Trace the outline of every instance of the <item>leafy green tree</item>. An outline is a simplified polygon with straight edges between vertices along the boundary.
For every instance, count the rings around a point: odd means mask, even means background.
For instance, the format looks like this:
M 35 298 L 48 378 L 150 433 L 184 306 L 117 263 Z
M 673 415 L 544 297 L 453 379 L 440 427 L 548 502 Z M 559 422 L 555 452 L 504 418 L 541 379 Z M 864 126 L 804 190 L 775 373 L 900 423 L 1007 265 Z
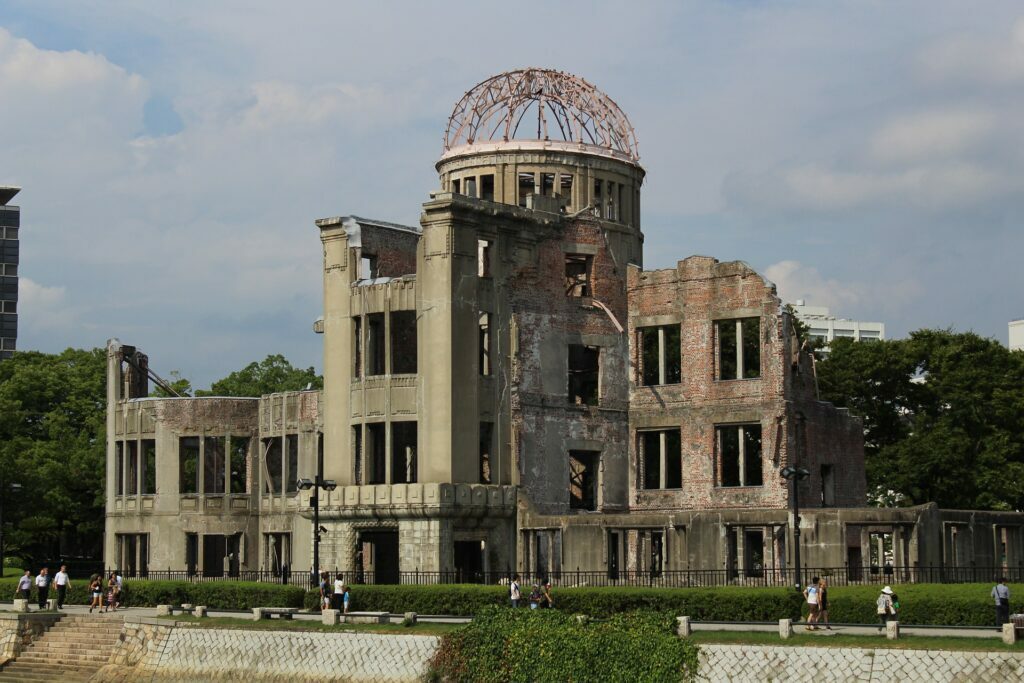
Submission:
M 903 505 L 933 501 L 944 507 L 1006 510 L 1024 507 L 1024 353 L 1009 351 L 998 342 L 970 333 L 956 333 L 949 330 L 918 330 L 907 339 L 866 343 L 835 339 L 828 359 L 818 364 L 819 382 L 822 398 L 849 409 L 864 419 L 868 485 Z
M 318 389 L 323 388 L 323 377 L 316 374 L 315 368 L 295 368 L 283 355 L 274 354 L 259 362 L 252 362 L 240 371 L 233 372 L 225 378 L 213 383 L 210 390 L 197 390 L 196 396 L 210 396 L 256 397 L 275 392 L 303 390 L 308 386 Z
M 193 390 L 191 383 L 187 378 L 182 377 L 180 371 L 176 370 L 172 370 L 169 374 L 169 378 L 162 378 L 173 391 L 174 393 L 169 392 L 161 387 L 154 384 L 151 392 L 151 396 L 164 398 L 178 396 L 183 397 L 191 395 Z
M 69 349 L 57 355 L 23 351 L 0 363 L 0 495 L 4 496 L 5 553 L 30 561 L 74 555 L 100 557 L 104 522 L 105 405 L 105 353 L 102 349 L 85 350 Z M 12 491 L 11 484 L 20 485 L 20 490 Z

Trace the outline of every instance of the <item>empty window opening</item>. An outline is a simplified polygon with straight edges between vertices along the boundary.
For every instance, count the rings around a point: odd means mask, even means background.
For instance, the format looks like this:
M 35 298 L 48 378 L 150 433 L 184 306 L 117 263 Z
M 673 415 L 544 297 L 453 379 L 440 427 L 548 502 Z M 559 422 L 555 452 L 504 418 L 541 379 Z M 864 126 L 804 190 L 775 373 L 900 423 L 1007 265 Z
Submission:
M 599 394 L 599 368 L 600 348 L 595 346 L 575 345 L 569 345 L 568 352 L 568 398 L 570 403 L 576 405 L 597 405 Z
M 372 279 L 376 277 L 378 272 L 378 260 L 376 255 L 370 254 L 363 252 L 361 256 L 360 263 L 359 279 Z
M 746 528 L 743 533 L 743 565 L 746 576 L 751 577 L 762 577 L 764 574 L 764 543 L 765 535 L 763 529 L 752 529 Z
M 721 426 L 716 428 L 720 473 L 720 486 L 726 487 L 745 486 L 762 486 L 763 480 L 761 453 L 761 426 L 757 424 Z
M 590 284 L 592 261 L 592 257 L 583 255 L 567 254 L 565 258 L 565 287 L 567 296 L 574 297 L 591 297 L 591 288 Z
M 491 277 L 492 241 L 483 239 L 478 239 L 478 277 Z
M 536 185 L 535 177 L 533 173 L 528 173 L 520 172 L 518 175 L 518 205 L 525 208 L 527 201 L 527 197 L 535 193 Z
M 616 219 L 621 222 L 624 220 L 623 214 L 624 202 L 624 194 L 625 186 L 621 184 L 617 185 L 618 193 L 618 200 L 616 205 L 618 208 Z
M 285 438 L 287 457 L 287 463 L 286 482 L 284 492 L 289 494 L 293 494 L 297 493 L 298 466 L 299 457 L 298 440 L 298 434 L 288 434 Z
M 391 374 L 415 374 L 417 370 L 417 317 L 415 311 L 396 311 L 391 313 Z
M 364 479 L 363 474 L 362 426 L 358 425 L 352 428 L 353 437 L 352 442 L 352 446 L 354 474 L 354 480 L 357 486 L 367 483 Z
M 718 379 L 722 380 L 760 378 L 760 318 L 747 318 L 742 319 L 721 320 L 716 322 L 716 332 L 718 339 L 719 362 L 718 367 Z
M 366 426 L 367 442 L 367 466 L 368 484 L 386 484 L 386 439 L 384 423 L 373 423 Z
M 119 496 L 124 495 L 124 442 L 119 441 L 115 443 L 115 494 Z
M 207 494 L 225 494 L 225 437 L 213 436 L 208 436 L 203 438 L 204 453 L 203 492 Z
M 142 447 L 141 460 L 143 469 L 142 476 L 142 488 L 141 493 L 144 495 L 151 495 L 156 493 L 156 442 L 152 439 L 144 439 L 141 443 Z
M 571 199 L 572 195 L 573 179 L 573 175 L 569 174 L 561 174 L 560 179 L 559 194 L 566 200 L 565 204 Z
M 570 509 L 594 511 L 597 507 L 598 472 L 600 453 L 593 451 L 578 451 L 574 450 L 569 452 L 569 495 Z
M 639 445 L 642 464 L 642 489 L 682 489 L 682 468 L 681 433 L 679 429 L 644 431 L 640 433 Z
M 263 439 L 262 446 L 264 457 L 265 473 L 267 488 L 269 493 L 282 493 L 283 475 L 282 448 L 280 438 L 275 437 L 271 438 Z
M 415 483 L 417 479 L 417 423 L 413 421 L 391 422 L 392 442 L 392 483 Z
M 821 501 L 822 506 L 828 507 L 835 505 L 835 487 L 834 466 L 830 464 L 823 464 L 820 468 L 821 482 L 822 486 Z
M 280 575 L 285 567 L 290 567 L 291 563 L 291 533 L 264 533 L 264 566 L 276 575 Z
M 385 374 L 385 315 L 381 313 L 373 313 L 366 316 L 367 325 L 366 346 L 366 358 L 367 366 L 366 371 L 368 376 L 377 376 Z
M 190 575 L 195 573 L 198 569 L 199 555 L 199 538 L 197 533 L 185 533 L 186 549 L 185 555 L 186 563 L 186 568 Z
M 481 422 L 479 432 L 479 453 L 480 475 L 480 483 L 485 484 L 492 484 L 492 460 L 493 438 L 493 423 L 489 422 Z
M 642 384 L 646 386 L 665 384 L 677 384 L 681 382 L 681 360 L 680 325 L 640 328 L 639 333 L 641 352 L 641 374 Z
M 652 577 L 657 577 L 661 576 L 664 569 L 665 552 L 664 551 L 664 532 L 658 531 L 650 533 L 650 545 L 649 572 Z
M 481 375 L 488 376 L 492 374 L 491 337 L 490 313 L 481 313 L 479 319 L 478 356 L 478 362 L 479 372 Z
M 489 201 L 494 201 L 494 174 L 486 174 L 480 176 L 480 198 Z
M 607 200 L 606 213 L 605 217 L 609 220 L 617 220 L 615 200 L 615 184 L 609 181 L 607 184 Z
M 451 191 L 456 194 L 461 194 L 461 184 L 460 179 L 456 179 L 452 179 L 451 184 Z
M 179 493 L 184 494 L 197 494 L 199 490 L 199 436 L 179 437 Z
M 126 495 L 136 495 L 138 492 L 138 445 L 137 441 L 126 441 L 126 461 L 125 465 L 126 469 L 125 476 L 126 482 Z
M 477 198 L 477 183 L 475 177 L 466 177 L 465 180 L 465 193 L 467 197 Z
M 230 480 L 230 493 L 235 494 L 248 493 L 248 458 L 250 438 L 245 436 L 232 436 L 230 440 L 230 460 L 229 464 Z
M 362 377 L 363 356 L 362 351 L 363 347 L 362 332 L 362 317 L 352 318 L 353 324 L 353 377 L 358 379 Z
M 553 197 L 555 192 L 555 174 L 551 173 L 541 174 L 541 195 L 548 197 Z

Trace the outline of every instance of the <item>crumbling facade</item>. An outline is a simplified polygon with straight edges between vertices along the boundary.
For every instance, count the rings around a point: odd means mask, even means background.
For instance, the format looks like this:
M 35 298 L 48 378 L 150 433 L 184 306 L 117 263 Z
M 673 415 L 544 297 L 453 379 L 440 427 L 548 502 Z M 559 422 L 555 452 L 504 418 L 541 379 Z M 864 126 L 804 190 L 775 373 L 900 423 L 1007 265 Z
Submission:
M 778 474 L 787 465 L 808 471 L 800 486 L 803 560 L 812 567 L 941 565 L 983 560 L 1010 565 L 1022 562 L 1020 515 L 946 513 L 927 506 L 897 511 L 866 508 L 862 425 L 847 413 L 817 399 L 813 365 L 772 285 L 745 264 L 694 255 L 665 270 L 644 271 L 639 192 L 644 178 L 633 130 L 617 105 L 584 80 L 559 72 L 530 69 L 489 78 L 466 94 L 451 116 L 438 169 L 441 186 L 424 205 L 419 227 L 349 216 L 321 219 L 324 312 L 313 328 L 324 336 L 324 390 L 252 398 L 148 398 L 146 357 L 131 348 L 110 342 L 107 564 L 231 573 L 248 569 L 308 571 L 312 563 L 311 491 L 298 491 L 296 482 L 320 472 L 338 486 L 319 495 L 321 566 L 367 581 L 490 580 L 513 571 L 543 575 L 599 573 L 610 581 L 641 571 L 653 581 L 676 571 L 720 571 L 733 581 L 779 573 L 793 563 L 794 524 L 788 484 Z

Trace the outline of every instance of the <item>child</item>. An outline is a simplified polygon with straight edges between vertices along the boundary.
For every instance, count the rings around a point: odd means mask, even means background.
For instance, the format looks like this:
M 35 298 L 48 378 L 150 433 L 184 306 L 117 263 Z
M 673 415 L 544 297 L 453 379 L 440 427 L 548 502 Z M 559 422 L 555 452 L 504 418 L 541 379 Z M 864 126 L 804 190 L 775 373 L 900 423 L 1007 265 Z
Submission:
M 530 609 L 533 610 L 538 609 L 542 598 L 539 586 L 536 584 L 534 584 L 529 598 L 530 605 Z
M 347 584 L 344 588 L 343 597 L 343 613 L 346 614 L 349 612 L 350 598 L 350 590 Z

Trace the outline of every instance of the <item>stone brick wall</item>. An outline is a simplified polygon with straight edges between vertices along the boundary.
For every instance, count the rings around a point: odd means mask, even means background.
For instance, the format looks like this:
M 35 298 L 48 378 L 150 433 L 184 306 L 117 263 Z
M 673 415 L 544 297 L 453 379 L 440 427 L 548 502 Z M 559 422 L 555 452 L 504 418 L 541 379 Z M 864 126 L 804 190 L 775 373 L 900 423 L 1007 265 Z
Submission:
M 59 615 L 45 614 L 34 614 L 0 613 L 0 666 L 17 655 L 35 639 L 41 636 L 59 619 Z

